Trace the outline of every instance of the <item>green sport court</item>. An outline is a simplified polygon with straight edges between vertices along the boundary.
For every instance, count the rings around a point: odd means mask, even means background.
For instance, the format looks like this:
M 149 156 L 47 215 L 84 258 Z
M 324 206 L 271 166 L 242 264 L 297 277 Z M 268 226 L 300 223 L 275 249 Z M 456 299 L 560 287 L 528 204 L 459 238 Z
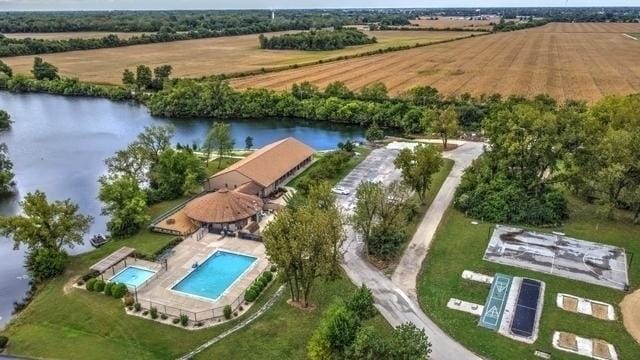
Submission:
M 496 273 L 492 283 L 489 295 L 485 303 L 484 309 L 479 321 L 479 326 L 496 331 L 500 327 L 500 323 L 502 318 L 512 281 L 512 277 L 504 274 Z

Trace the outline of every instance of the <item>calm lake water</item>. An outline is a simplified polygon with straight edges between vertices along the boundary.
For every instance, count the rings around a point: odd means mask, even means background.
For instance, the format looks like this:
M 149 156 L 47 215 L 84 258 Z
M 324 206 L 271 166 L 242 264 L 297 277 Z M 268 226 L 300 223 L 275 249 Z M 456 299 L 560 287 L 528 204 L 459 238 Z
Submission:
M 177 119 L 155 118 L 150 115 L 145 107 L 131 103 L 117 103 L 102 99 L 73 98 L 39 94 L 13 94 L 0 91 L 0 108 L 8 112 L 14 121 L 11 130 L 0 134 L 0 142 L 6 142 L 13 163 L 18 192 L 14 197 L 0 199 L 0 215 L 16 214 L 20 211 L 18 203 L 25 194 L 37 190 L 43 190 L 50 200 L 62 200 L 69 198 L 79 204 L 81 213 L 93 215 L 95 220 L 89 235 L 105 231 L 106 218 L 100 215 L 101 204 L 97 199 L 97 178 L 105 172 L 104 159 L 131 142 L 144 127 L 153 124 L 174 124 L 176 128 L 174 141 L 184 144 L 201 143 L 212 122 L 210 119 Z M 348 139 L 362 139 L 363 131 L 358 128 L 330 124 L 287 119 L 279 119 L 247 120 L 229 121 L 237 147 L 243 147 L 245 136 L 253 136 L 255 148 L 289 136 L 294 136 L 317 150 L 333 149 L 338 142 Z M 28 279 L 25 274 L 22 250 L 13 250 L 13 241 L 0 237 L 0 326 L 8 321 L 15 301 L 21 299 L 28 288 Z M 92 250 L 88 243 L 70 250 L 74 254 Z

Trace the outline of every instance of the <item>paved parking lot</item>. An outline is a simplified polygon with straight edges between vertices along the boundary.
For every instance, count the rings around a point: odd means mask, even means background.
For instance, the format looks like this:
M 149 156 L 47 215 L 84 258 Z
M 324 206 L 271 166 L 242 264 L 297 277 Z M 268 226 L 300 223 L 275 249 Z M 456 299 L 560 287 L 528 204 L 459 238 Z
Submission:
M 337 195 L 338 202 L 345 212 L 351 213 L 355 204 L 355 196 L 356 190 L 359 184 L 365 181 L 380 182 L 388 184 L 395 180 L 399 180 L 401 176 L 400 170 L 396 169 L 393 163 L 399 152 L 398 149 L 379 148 L 372 151 L 368 157 L 364 160 L 353 170 L 336 186 L 344 189 L 348 191 L 349 195 Z

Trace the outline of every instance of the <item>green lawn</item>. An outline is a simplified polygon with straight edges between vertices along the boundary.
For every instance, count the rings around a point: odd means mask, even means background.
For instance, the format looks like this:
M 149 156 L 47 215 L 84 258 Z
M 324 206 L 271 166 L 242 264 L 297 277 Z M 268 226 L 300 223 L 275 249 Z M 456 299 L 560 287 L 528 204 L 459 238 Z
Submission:
M 198 355 L 195 359 L 257 359 L 261 360 L 298 359 L 306 359 L 306 352 L 307 344 L 313 333 L 320 323 L 323 313 L 327 307 L 339 298 L 347 297 L 356 287 L 344 276 L 337 281 L 317 284 L 313 295 L 312 302 L 316 307 L 313 311 L 307 311 L 292 307 L 286 301 L 288 293 L 284 294 L 273 307 L 260 319 L 243 329 L 224 339 Z M 367 321 L 365 325 L 371 325 L 384 334 L 389 335 L 392 328 L 380 314 L 372 319 Z
M 554 359 L 583 359 L 578 356 L 553 349 L 551 342 L 552 333 L 556 330 L 572 332 L 585 337 L 601 338 L 610 342 L 615 346 L 621 359 L 635 359 L 640 352 L 640 346 L 626 331 L 621 320 L 605 321 L 588 316 L 568 312 L 556 307 L 555 298 L 559 291 L 610 303 L 615 306 L 618 318 L 620 314 L 618 305 L 625 294 L 620 291 L 554 276 L 488 262 L 482 259 L 493 224 L 472 225 L 470 219 L 454 209 L 450 209 L 441 224 L 418 281 L 418 292 L 421 305 L 427 314 L 444 330 L 474 352 L 492 359 L 533 359 L 533 351 L 538 349 L 552 353 Z M 488 294 L 488 286 L 461 279 L 461 272 L 466 269 L 490 275 L 500 272 L 516 276 L 525 276 L 546 281 L 545 304 L 541 319 L 539 337 L 535 344 L 527 345 L 507 338 L 477 326 L 478 317 L 446 308 L 447 301 L 452 297 L 483 304 Z M 607 221 L 596 215 L 595 207 L 572 198 L 569 203 L 572 210 L 571 218 L 561 227 L 542 231 L 558 230 L 577 238 L 616 245 L 626 248 L 628 253 L 640 253 L 640 226 L 632 225 L 629 215 L 620 213 L 617 221 Z M 629 275 L 632 288 L 639 288 L 640 266 L 632 266 Z
M 207 176 L 211 176 L 222 170 L 226 168 L 232 164 L 240 160 L 241 159 L 235 158 L 223 158 L 222 161 L 216 159 L 209 161 L 209 165 L 205 167 L 205 171 Z

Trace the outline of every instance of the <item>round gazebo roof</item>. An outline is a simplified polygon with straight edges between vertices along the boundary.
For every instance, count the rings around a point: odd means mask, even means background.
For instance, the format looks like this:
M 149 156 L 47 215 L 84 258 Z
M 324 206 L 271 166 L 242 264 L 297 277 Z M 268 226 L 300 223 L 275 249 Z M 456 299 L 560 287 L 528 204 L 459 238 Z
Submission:
M 262 200 L 258 197 L 241 193 L 223 188 L 215 192 L 210 192 L 191 201 L 185 206 L 184 211 L 188 217 L 199 222 L 206 223 L 230 223 L 249 218 L 262 210 L 264 204 Z

